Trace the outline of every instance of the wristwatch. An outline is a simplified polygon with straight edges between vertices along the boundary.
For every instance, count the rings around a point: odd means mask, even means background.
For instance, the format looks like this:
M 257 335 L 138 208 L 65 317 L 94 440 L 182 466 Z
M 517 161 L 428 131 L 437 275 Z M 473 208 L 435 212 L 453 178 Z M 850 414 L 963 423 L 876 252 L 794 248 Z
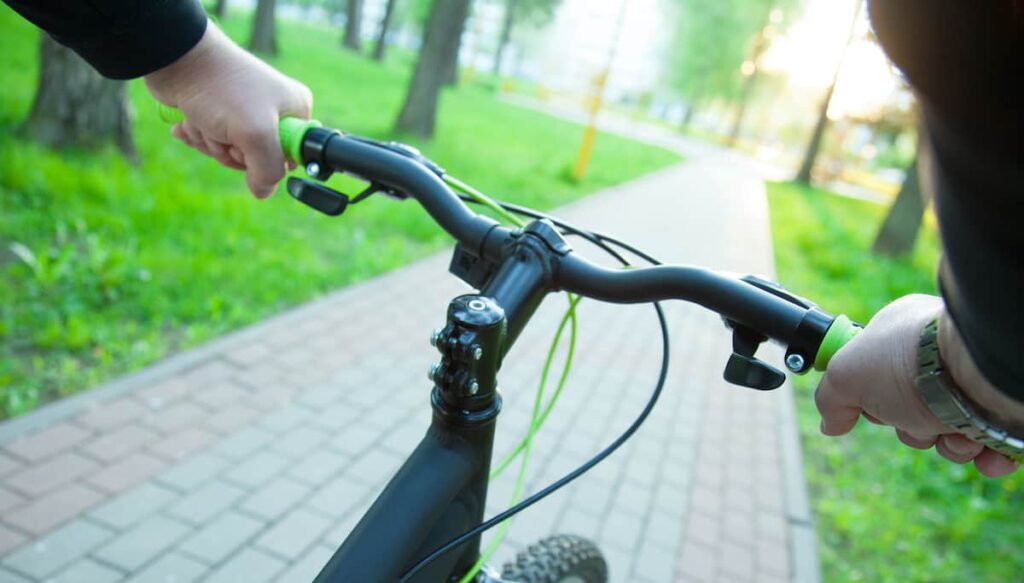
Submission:
M 1024 462 L 1024 439 L 1016 437 L 984 420 L 975 411 L 973 406 L 956 384 L 953 378 L 945 368 L 937 344 L 938 318 L 935 318 L 925 327 L 921 335 L 918 351 L 918 372 L 915 382 L 927 405 L 940 421 L 952 427 L 969 438 L 1007 456 L 1016 462 Z

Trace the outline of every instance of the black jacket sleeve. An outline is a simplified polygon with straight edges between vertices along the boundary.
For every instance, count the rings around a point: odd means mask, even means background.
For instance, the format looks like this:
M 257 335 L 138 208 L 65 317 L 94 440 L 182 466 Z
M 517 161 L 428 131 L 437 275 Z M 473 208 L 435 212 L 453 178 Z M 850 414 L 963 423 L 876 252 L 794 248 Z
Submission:
M 58 42 L 74 50 L 103 75 L 115 79 L 127 79 L 145 75 L 174 62 L 198 43 L 206 30 L 207 17 L 198 0 L 2 0 L 16 11 L 48 33 Z
M 986 377 L 1008 395 L 1024 403 L 1024 177 L 1022 109 L 1024 102 L 1021 79 L 1021 60 L 1024 53 L 1024 0 L 871 0 L 872 24 L 885 50 L 910 81 L 918 95 L 935 163 L 921 184 L 932 184 L 944 250 L 944 262 L 940 271 L 940 285 L 950 313 L 975 363 Z

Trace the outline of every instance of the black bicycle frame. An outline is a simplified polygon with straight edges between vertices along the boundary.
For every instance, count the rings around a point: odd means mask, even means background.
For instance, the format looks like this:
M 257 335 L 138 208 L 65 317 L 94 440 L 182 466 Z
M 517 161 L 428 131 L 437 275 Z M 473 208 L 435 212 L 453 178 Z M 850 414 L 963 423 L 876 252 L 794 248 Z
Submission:
M 449 304 L 447 324 L 435 342 L 443 356 L 441 364 L 432 370 L 435 386 L 431 392 L 432 422 L 425 436 L 318 576 L 316 583 L 387 583 L 398 580 L 405 571 L 428 553 L 482 522 L 488 487 L 496 419 L 502 405 L 495 378 L 503 358 L 544 297 L 552 289 L 551 242 L 527 230 L 507 246 L 504 259 L 478 295 L 459 296 Z M 408 581 L 430 583 L 454 580 L 466 573 L 480 557 L 480 539 L 478 535 L 420 570 Z

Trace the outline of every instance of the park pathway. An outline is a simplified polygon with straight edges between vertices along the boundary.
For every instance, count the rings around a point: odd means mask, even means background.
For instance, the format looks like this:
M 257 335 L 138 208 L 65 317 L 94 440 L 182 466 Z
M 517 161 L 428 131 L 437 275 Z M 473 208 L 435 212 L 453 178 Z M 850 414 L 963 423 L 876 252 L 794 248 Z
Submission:
M 447 252 L 314 301 L 94 390 L 0 425 L 0 582 L 306 582 L 313 577 L 422 434 L 429 419 L 427 368 L 437 355 L 427 342 L 430 330 L 443 323 L 447 300 L 466 289 L 446 272 Z M 817 581 L 818 576 L 789 388 L 765 394 L 726 385 L 720 377 L 732 344 L 718 316 L 676 302 L 666 308 L 672 333 L 672 362 L 666 391 L 653 415 L 631 442 L 588 475 L 517 518 L 496 564 L 537 538 L 555 531 L 594 537 L 605 550 L 615 583 Z M 558 212 L 568 220 L 620 236 L 666 261 L 694 263 L 726 270 L 771 274 L 772 256 L 763 184 L 756 170 L 712 153 L 593 196 Z M 576 365 L 564 394 L 534 448 L 529 489 L 540 488 L 604 446 L 631 422 L 646 400 L 656 378 L 660 341 L 650 306 L 610 306 L 583 301 Z M 506 451 L 525 429 L 542 358 L 565 303 L 554 297 L 542 308 L 507 359 L 501 378 L 507 404 L 498 424 L 497 456 Z M 510 495 L 515 472 L 507 472 L 491 489 L 489 511 L 500 511 Z

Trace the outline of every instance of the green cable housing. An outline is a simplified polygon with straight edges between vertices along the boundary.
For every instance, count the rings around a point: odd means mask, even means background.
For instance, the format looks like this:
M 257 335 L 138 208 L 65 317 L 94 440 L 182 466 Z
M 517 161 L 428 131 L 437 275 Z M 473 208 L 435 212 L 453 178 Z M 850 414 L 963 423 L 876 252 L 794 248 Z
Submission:
M 838 351 L 850 341 L 861 331 L 861 327 L 856 324 L 846 315 L 838 315 L 827 331 L 814 360 L 814 369 L 818 371 L 825 371 L 829 363 Z

